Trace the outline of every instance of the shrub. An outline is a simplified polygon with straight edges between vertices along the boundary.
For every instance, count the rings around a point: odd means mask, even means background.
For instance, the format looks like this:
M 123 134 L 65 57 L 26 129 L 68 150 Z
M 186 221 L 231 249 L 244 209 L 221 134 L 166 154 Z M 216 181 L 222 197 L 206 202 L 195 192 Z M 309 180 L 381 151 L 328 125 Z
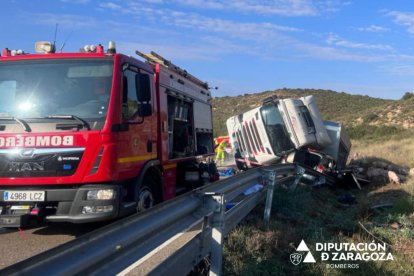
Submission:
M 365 124 L 361 124 L 356 126 L 347 128 L 349 135 L 351 139 L 359 140 L 364 139 L 375 139 L 380 140 L 385 138 L 389 138 L 390 136 L 394 136 L 402 134 L 407 131 L 406 130 L 400 127 L 394 126 L 373 126 Z
M 414 96 L 414 94 L 410 92 L 406 92 L 401 99 L 401 100 L 405 100 L 412 99 Z

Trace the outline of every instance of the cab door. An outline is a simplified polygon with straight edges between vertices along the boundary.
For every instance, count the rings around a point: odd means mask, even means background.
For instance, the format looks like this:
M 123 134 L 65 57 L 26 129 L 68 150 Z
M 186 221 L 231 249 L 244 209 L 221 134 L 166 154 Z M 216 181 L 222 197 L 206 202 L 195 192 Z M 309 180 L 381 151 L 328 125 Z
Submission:
M 122 142 L 119 144 L 118 163 L 120 170 L 126 174 L 122 177 L 134 177 L 143 165 L 150 160 L 157 158 L 156 114 L 153 81 L 153 75 L 150 73 L 138 67 L 129 64 L 123 72 L 122 83 L 122 124 L 125 129 L 121 135 Z

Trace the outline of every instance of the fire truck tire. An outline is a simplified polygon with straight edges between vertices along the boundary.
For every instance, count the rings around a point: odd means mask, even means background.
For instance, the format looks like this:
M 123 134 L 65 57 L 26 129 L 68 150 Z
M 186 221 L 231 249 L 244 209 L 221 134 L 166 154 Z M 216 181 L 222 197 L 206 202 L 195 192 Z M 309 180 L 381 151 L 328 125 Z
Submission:
M 137 208 L 136 206 L 137 212 L 140 212 L 148 209 L 152 207 L 160 202 L 160 190 L 159 188 L 160 184 L 160 180 L 155 173 L 148 172 L 145 177 L 138 190 L 136 196 Z

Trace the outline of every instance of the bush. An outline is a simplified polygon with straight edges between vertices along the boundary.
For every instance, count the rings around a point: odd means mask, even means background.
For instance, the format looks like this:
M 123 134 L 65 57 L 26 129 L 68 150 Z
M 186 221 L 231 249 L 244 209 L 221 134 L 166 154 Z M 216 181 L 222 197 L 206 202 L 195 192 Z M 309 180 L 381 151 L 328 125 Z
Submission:
M 372 113 L 369 114 L 364 117 L 364 122 L 369 122 L 367 123 L 375 121 L 380 117 L 376 114 Z
M 349 135 L 351 139 L 359 140 L 364 139 L 379 139 L 388 138 L 391 136 L 399 135 L 405 132 L 406 132 L 406 130 L 400 127 L 394 126 L 373 126 L 365 124 L 361 124 L 356 126 L 347 128 Z
M 401 100 L 405 100 L 412 99 L 414 96 L 414 94 L 410 92 L 406 92 L 401 99 Z

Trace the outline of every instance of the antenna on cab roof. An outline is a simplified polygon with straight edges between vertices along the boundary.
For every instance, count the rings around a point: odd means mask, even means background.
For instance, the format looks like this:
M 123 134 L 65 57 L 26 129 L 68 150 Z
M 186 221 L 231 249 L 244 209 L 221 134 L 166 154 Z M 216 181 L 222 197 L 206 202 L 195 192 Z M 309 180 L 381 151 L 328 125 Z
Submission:
M 58 23 L 56 23 L 55 28 L 54 38 L 53 43 L 53 48 L 55 49 L 56 42 L 58 29 Z
M 71 36 L 73 32 L 73 28 L 63 43 L 60 49 L 61 54 L 63 52 L 63 48 L 64 48 L 67 42 Z
M 58 29 L 58 23 L 56 23 L 55 28 L 54 39 L 53 43 L 56 44 L 57 33 Z

